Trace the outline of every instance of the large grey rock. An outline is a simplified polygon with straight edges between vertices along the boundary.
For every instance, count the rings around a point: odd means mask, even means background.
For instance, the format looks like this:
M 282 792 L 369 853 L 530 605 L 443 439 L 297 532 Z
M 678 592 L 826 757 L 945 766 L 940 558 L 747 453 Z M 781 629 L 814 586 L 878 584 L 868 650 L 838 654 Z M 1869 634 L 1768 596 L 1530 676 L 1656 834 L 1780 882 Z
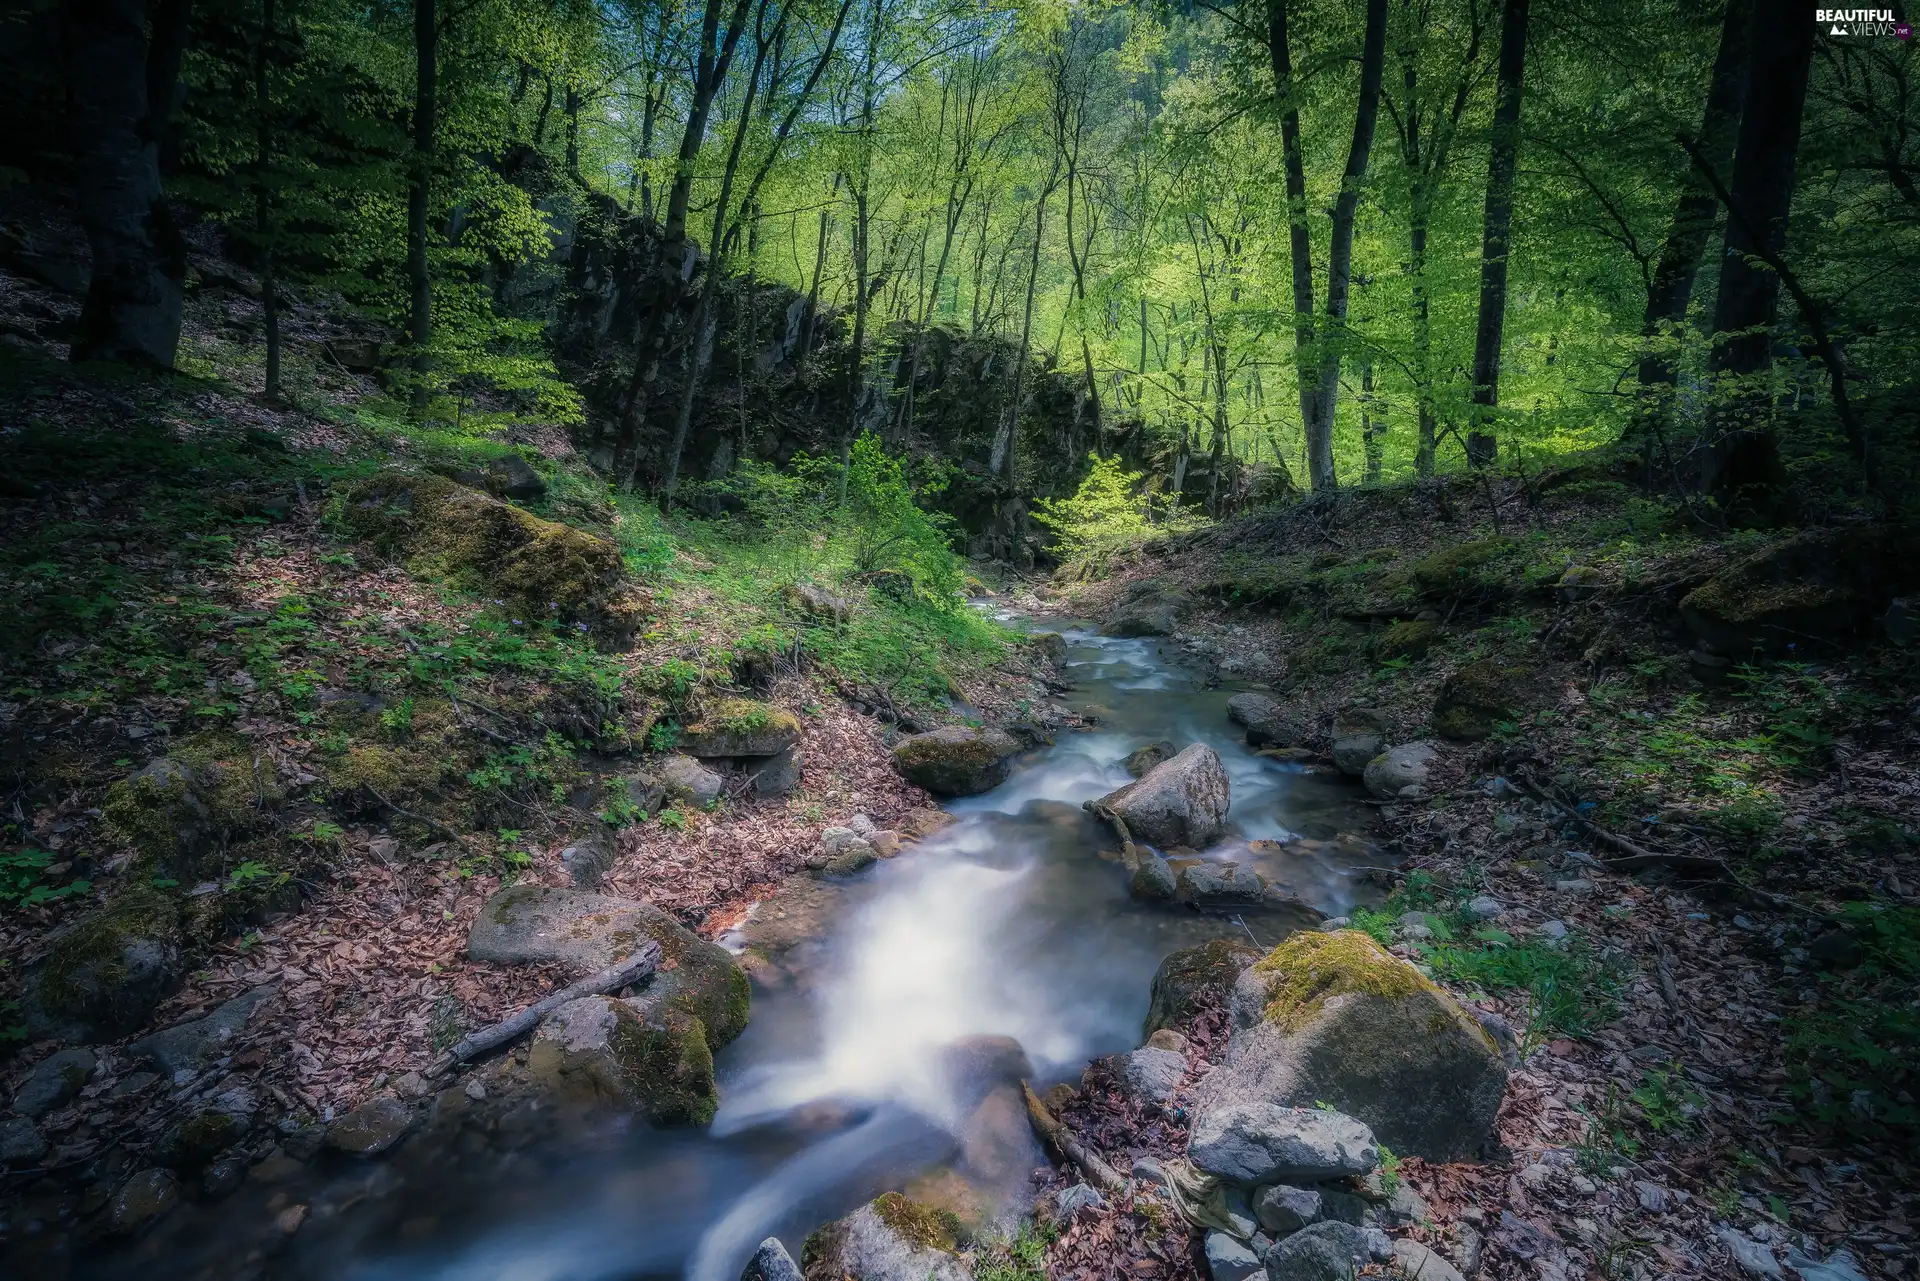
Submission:
M 227 1052 L 230 1044 L 244 1029 L 255 1013 L 274 993 L 272 985 L 263 985 L 236 996 L 201 1018 L 175 1025 L 134 1042 L 127 1049 L 132 1056 L 152 1059 L 168 1076 L 196 1071 Z
M 948 727 L 904 738 L 892 750 L 892 762 L 904 778 L 938 796 L 965 796 L 983 793 L 1004 782 L 1021 747 L 1018 741 L 1003 730 Z
M 49 1056 L 36 1065 L 15 1093 L 12 1110 L 26 1117 L 39 1117 L 68 1103 L 91 1078 L 97 1066 L 96 1055 L 87 1048 L 69 1048 Z
M 806 582 L 789 584 L 780 591 L 781 599 L 789 608 L 806 616 L 832 622 L 843 622 L 851 616 L 852 606 L 850 601 L 817 584 Z
M 595 973 L 630 955 L 648 938 L 662 946 L 662 965 L 638 998 L 650 1008 L 671 1006 L 701 1021 L 709 1045 L 716 1050 L 737 1036 L 747 1022 L 749 996 L 747 978 L 726 950 L 693 934 L 672 917 L 651 905 L 583 891 L 535 886 L 516 886 L 497 892 L 483 906 L 469 932 L 468 955 L 473 960 L 501 964 L 564 963 L 578 974 Z
M 664 758 L 657 771 L 666 798 L 676 801 L 686 801 L 698 807 L 705 807 L 720 797 L 723 789 L 723 780 L 719 774 L 687 755 L 673 754 Z
M 1337 1222 L 1320 1222 L 1277 1242 L 1265 1257 L 1268 1281 L 1349 1281 L 1372 1261 L 1375 1243 L 1364 1229 Z
M 1301 745 L 1309 737 L 1302 720 L 1273 698 L 1260 693 L 1248 692 L 1233 696 L 1228 703 L 1228 718 L 1245 728 L 1247 741 L 1253 747 L 1289 747 Z
M 1184 1056 L 1173 1051 L 1149 1047 L 1142 1047 L 1118 1058 L 1120 1080 L 1126 1093 L 1138 1103 L 1162 1104 L 1171 1098 L 1185 1075 L 1186 1061 Z
M 972 1281 L 971 1268 L 958 1256 L 951 1231 L 938 1212 L 896 1193 L 887 1193 L 815 1233 L 808 1240 L 804 1263 L 807 1274 L 868 1281 Z
M 746 768 L 752 792 L 756 795 L 777 798 L 790 796 L 801 787 L 805 759 L 803 749 L 796 745 L 774 754 L 751 762 Z
M 1257 1255 L 1244 1243 L 1223 1231 L 1211 1230 L 1205 1235 L 1205 1252 L 1211 1281 L 1244 1281 L 1260 1272 L 1263 1266 Z
M 397 1144 L 412 1124 L 413 1114 L 409 1106 L 393 1095 L 377 1095 L 327 1125 L 324 1137 L 325 1146 L 352 1156 L 370 1157 L 381 1154 Z
M 1108 811 L 1122 820 L 1133 838 L 1164 848 L 1180 844 L 1202 849 L 1222 834 L 1230 801 L 1230 785 L 1219 756 L 1205 744 L 1195 743 L 1148 772 L 1144 777 L 1088 804 L 1094 809 Z
M 1332 756 L 1335 765 L 1342 773 L 1357 777 L 1363 775 L 1369 762 L 1383 750 L 1388 727 L 1385 716 L 1373 708 L 1349 707 L 1336 714 L 1332 724 Z
M 1238 909 L 1262 906 L 1266 890 L 1266 880 L 1254 869 L 1235 862 L 1198 862 L 1182 868 L 1177 879 L 1180 896 L 1197 907 L 1212 909 Z
M 527 1066 L 531 1078 L 552 1096 L 575 1103 L 602 1104 L 634 1108 L 656 1125 L 704 1124 L 712 1119 L 718 1100 L 711 1049 L 700 1021 L 668 1005 L 593 995 L 566 1003 L 543 1020 L 530 1047 Z
M 1363 776 L 1366 787 L 1376 797 L 1387 800 L 1424 793 L 1428 786 L 1431 769 L 1439 754 L 1429 743 L 1416 741 L 1393 748 L 1374 758 L 1364 766 Z
M 794 714 L 774 705 L 746 698 L 728 698 L 719 700 L 706 709 L 699 720 L 682 728 L 678 741 L 679 750 L 688 755 L 703 758 L 762 757 L 778 755 L 800 742 L 801 726 Z
M 1182 595 L 1155 589 L 1135 596 L 1116 607 L 1103 622 L 1101 629 L 1104 635 L 1123 638 L 1161 637 L 1171 635 L 1177 628 L 1180 614 L 1186 602 Z
M 1368 1174 L 1378 1165 L 1379 1151 L 1373 1135 L 1363 1123 L 1345 1114 L 1311 1107 L 1290 1107 L 1254 1100 L 1216 1102 L 1195 1116 L 1188 1143 L 1188 1160 L 1198 1169 L 1236 1183 L 1311 1182 Z
M 1200 1085 L 1195 1104 L 1194 1134 L 1217 1131 L 1225 1123 L 1209 1119 L 1215 1109 L 1234 1117 L 1249 1107 L 1328 1104 L 1362 1121 L 1395 1152 L 1436 1161 L 1473 1160 L 1492 1144 L 1494 1118 L 1504 1092 L 1508 1072 L 1497 1044 L 1476 1019 L 1411 965 L 1389 954 L 1363 932 L 1298 932 L 1240 976 L 1230 1000 L 1231 1030 L 1226 1060 Z
M 1260 1226 L 1278 1237 L 1287 1236 L 1321 1220 L 1323 1216 L 1323 1204 L 1321 1191 L 1277 1183 L 1261 1189 L 1254 1203 L 1255 1214 Z
M 0 1166 L 9 1167 L 29 1166 L 38 1161 L 49 1149 L 49 1143 L 32 1120 L 26 1117 L 13 1117 L 0 1122 Z
M 510 454 L 490 460 L 485 467 L 486 488 L 497 496 L 520 501 L 537 500 L 546 494 L 548 487 L 546 482 L 522 456 Z
M 183 974 L 178 912 L 172 900 L 157 890 L 139 884 L 122 892 L 105 906 L 50 934 L 43 956 L 26 971 L 20 1005 L 29 1038 L 99 1043 L 123 1037 L 142 1026 L 158 1003 L 177 988 Z
M 778 1238 L 769 1237 L 761 1243 L 741 1274 L 741 1281 L 802 1281 L 802 1273 Z

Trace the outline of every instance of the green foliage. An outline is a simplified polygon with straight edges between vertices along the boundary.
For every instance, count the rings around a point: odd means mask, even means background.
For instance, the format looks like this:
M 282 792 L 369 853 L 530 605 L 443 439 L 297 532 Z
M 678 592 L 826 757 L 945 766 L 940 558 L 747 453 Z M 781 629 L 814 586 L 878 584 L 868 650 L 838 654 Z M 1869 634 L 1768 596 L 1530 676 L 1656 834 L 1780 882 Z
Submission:
M 1615 967 L 1600 960 L 1571 935 L 1554 946 L 1538 940 L 1517 941 L 1503 931 L 1482 927 L 1458 942 L 1443 942 L 1425 951 L 1425 958 L 1437 978 L 1472 986 L 1526 992 L 1528 1001 L 1527 1043 L 1534 1046 L 1554 1036 L 1586 1037 L 1618 1015 L 1622 980 Z
M 672 751 L 679 741 L 680 727 L 675 723 L 668 721 L 658 721 L 649 730 L 647 741 L 647 749 L 652 752 L 664 754 Z
M 991 1239 L 978 1245 L 974 1273 L 978 1281 L 1047 1281 L 1046 1256 L 1048 1248 L 1058 1237 L 1058 1229 L 1050 1225 L 1041 1226 L 1024 1219 L 1010 1238 Z
M 1817 999 L 1787 1020 L 1788 1051 L 1794 1096 L 1809 1116 L 1823 1124 L 1858 1133 L 1882 1133 L 1888 1126 L 1908 1132 L 1920 1126 L 1920 1106 L 1913 1098 L 1920 1085 L 1920 936 L 1920 908 L 1871 901 L 1844 904 L 1839 913 L 1842 926 L 1861 951 L 1862 963 L 1846 971 L 1820 975 Z
M 676 803 L 661 810 L 657 816 L 657 821 L 665 828 L 676 833 L 684 831 L 692 817 Z
M 55 861 L 55 856 L 48 851 L 25 849 L 0 855 L 0 906 L 30 908 L 88 893 L 92 889 L 90 881 L 81 879 L 60 883 L 57 879 L 50 879 L 48 870 Z
M 1155 531 L 1149 503 L 1143 491 L 1144 473 L 1127 471 L 1117 457 L 1089 456 L 1089 471 L 1071 498 L 1044 499 L 1034 505 L 1033 520 L 1054 532 L 1056 548 L 1064 559 L 1099 560 L 1112 553 L 1134 545 Z

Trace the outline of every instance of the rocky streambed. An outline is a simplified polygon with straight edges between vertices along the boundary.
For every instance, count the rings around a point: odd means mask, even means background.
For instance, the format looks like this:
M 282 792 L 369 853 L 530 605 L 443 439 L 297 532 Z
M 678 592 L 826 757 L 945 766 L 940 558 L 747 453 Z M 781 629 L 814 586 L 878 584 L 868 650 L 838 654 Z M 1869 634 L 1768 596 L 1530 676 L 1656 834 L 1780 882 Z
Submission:
M 1044 743 L 1044 731 L 945 731 L 899 748 L 901 772 L 950 797 L 944 809 L 830 828 L 799 875 L 716 946 L 639 901 L 580 887 L 520 886 L 495 894 L 471 927 L 469 954 L 504 967 L 543 966 L 563 981 L 657 943 L 663 960 L 646 984 L 571 1001 L 506 1051 L 430 1080 L 413 1072 L 352 1113 L 281 1134 L 266 1151 L 200 1172 L 221 1193 L 182 1196 L 177 1170 L 128 1171 L 109 1210 L 119 1235 L 59 1270 L 98 1276 L 592 1277 L 781 1275 L 783 1250 L 811 1275 L 971 1277 L 1028 1214 L 1057 1225 L 1120 1212 L 1165 1228 L 1165 1275 L 1247 1276 L 1286 1249 L 1308 1259 L 1391 1258 L 1388 1152 L 1465 1155 L 1503 1070 L 1496 1039 L 1405 964 L 1329 923 L 1364 891 L 1357 871 L 1377 862 L 1354 780 L 1248 741 L 1245 707 L 1164 660 L 1152 641 L 1066 633 L 1072 706 L 1092 727 Z M 1119 1101 L 1160 1154 L 1083 1167 L 1094 1106 Z M 1407 1108 L 1456 1116 L 1458 1132 L 1435 1138 L 1404 1129 Z M 1300 1045 L 1346 1045 L 1344 1067 L 1302 1067 Z M 213 1014 L 206 1049 L 253 1012 L 236 1006 Z M 1287 962 L 1287 940 L 1335 940 L 1334 950 Z M 1446 1098 L 1407 1091 L 1411 1071 L 1431 1072 Z M 1203 1071 L 1231 1044 L 1272 1049 L 1235 1051 L 1233 1071 Z M 1052 1160 L 1083 1177 L 1048 1184 Z M 204 1116 L 246 1103 L 208 1099 Z

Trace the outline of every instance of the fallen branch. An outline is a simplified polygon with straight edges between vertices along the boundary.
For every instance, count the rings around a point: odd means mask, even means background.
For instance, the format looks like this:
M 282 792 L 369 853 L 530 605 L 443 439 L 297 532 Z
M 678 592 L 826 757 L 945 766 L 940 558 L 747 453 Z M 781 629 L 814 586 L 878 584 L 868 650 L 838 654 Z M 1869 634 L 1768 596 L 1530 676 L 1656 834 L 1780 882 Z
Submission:
M 397 805 L 369 784 L 362 784 L 373 798 L 395 814 L 419 823 L 443 834 L 459 844 L 463 839 L 460 833 L 443 823 L 429 816 L 416 813 Z
M 507 1019 L 464 1038 L 436 1059 L 423 1074 L 430 1079 L 440 1076 L 461 1062 L 511 1042 L 536 1027 L 547 1014 L 573 1000 L 588 996 L 602 995 L 637 982 L 651 975 L 658 966 L 661 956 L 659 943 L 649 940 L 637 951 L 612 967 L 582 979 L 546 997 Z
M 1517 776 L 1514 781 L 1523 792 L 1589 831 L 1598 841 L 1620 851 L 1622 856 L 1595 860 L 1604 868 L 1615 871 L 1636 871 L 1655 866 L 1719 877 L 1730 877 L 1729 869 L 1721 860 L 1704 855 L 1664 853 L 1647 849 L 1600 826 L 1555 798 L 1523 777 Z
M 1103 1189 L 1112 1192 L 1124 1192 L 1128 1181 L 1097 1153 L 1083 1143 L 1073 1131 L 1053 1115 L 1024 1079 L 1022 1087 L 1030 1120 L 1034 1129 L 1044 1142 L 1079 1169 L 1083 1175 Z

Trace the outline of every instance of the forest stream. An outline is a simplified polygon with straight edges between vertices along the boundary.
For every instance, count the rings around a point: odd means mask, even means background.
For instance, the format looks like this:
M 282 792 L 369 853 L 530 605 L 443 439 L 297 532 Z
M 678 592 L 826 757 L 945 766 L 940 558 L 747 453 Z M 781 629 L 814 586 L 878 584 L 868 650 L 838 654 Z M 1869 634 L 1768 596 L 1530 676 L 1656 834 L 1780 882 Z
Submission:
M 956 1163 L 966 1169 L 971 1196 L 1014 1217 L 1030 1172 L 1046 1160 L 1021 1119 L 986 1138 L 997 1160 L 966 1152 L 982 1125 L 948 1086 L 939 1065 L 957 1041 L 1011 1037 L 1027 1054 L 1036 1087 L 1077 1077 L 1089 1059 L 1135 1046 L 1156 965 L 1171 950 L 1230 933 L 1270 947 L 1304 918 L 1283 908 L 1222 915 L 1132 901 L 1108 830 L 1081 806 L 1129 780 L 1122 760 L 1145 741 L 1206 742 L 1222 755 L 1233 789 L 1228 835 L 1204 856 L 1254 865 L 1278 887 L 1330 912 L 1354 901 L 1353 870 L 1374 861 L 1362 832 L 1370 819 L 1350 781 L 1255 756 L 1226 720 L 1227 689 L 1208 689 L 1148 640 L 1113 639 L 1078 626 L 1067 630 L 1070 704 L 1095 726 L 1025 756 L 1001 787 L 951 804 L 955 824 L 851 881 L 821 881 L 819 901 L 800 906 L 812 925 L 785 935 L 774 983 L 756 983 L 752 1024 L 718 1059 L 723 1105 L 705 1133 L 617 1127 L 517 1147 L 506 1123 L 489 1150 L 421 1134 L 389 1163 L 318 1165 L 280 1186 L 252 1183 L 229 1200 L 191 1209 L 93 1272 L 103 1277 L 223 1276 L 280 1206 L 309 1203 L 311 1215 L 275 1271 L 300 1278 L 460 1278 L 464 1281 L 546 1281 L 683 1276 L 692 1281 L 732 1281 L 761 1239 L 777 1234 L 797 1257 L 808 1232 L 881 1192 Z M 724 942 L 772 951 L 781 946 L 753 918 Z

